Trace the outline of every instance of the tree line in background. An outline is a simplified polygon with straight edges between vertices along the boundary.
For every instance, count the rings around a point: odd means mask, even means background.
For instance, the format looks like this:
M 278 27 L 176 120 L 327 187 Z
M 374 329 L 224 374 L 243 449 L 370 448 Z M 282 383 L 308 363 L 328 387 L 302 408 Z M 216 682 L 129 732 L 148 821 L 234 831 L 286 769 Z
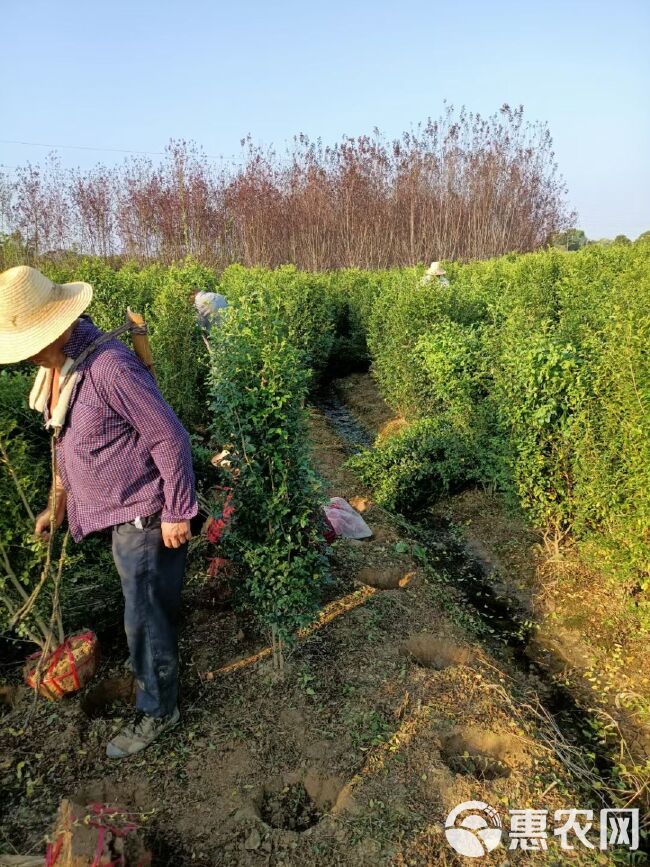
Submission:
M 371 136 L 346 137 L 332 147 L 299 135 L 284 155 L 262 148 L 245 138 L 241 164 L 215 166 L 194 143 L 171 141 L 160 164 L 136 155 L 115 168 L 99 165 L 90 170 L 64 169 L 54 153 L 40 165 L 25 164 L 12 176 L 0 174 L 0 230 L 5 236 L 4 266 L 9 266 L 11 245 L 23 261 L 63 250 L 102 256 L 122 256 L 142 262 L 155 260 L 168 263 L 189 256 L 220 269 L 233 262 L 274 267 L 287 262 L 313 271 L 343 267 L 377 268 L 408 265 L 438 259 L 465 260 L 538 249 L 571 225 L 565 186 L 559 175 L 547 126 L 524 120 L 523 108 L 504 107 L 488 118 L 449 106 L 439 120 L 429 120 L 391 142 L 375 130 Z
M 569 251 L 577 251 L 586 246 L 590 246 L 596 244 L 600 246 L 607 247 L 613 245 L 630 245 L 634 242 L 624 234 L 620 234 L 611 239 L 607 238 L 603 238 L 596 240 L 592 239 L 588 239 L 584 230 L 576 228 L 569 228 L 562 232 L 558 233 L 552 237 L 551 242 L 552 246 Z M 650 231 L 646 231 L 638 236 L 637 241 L 644 242 L 650 239 Z

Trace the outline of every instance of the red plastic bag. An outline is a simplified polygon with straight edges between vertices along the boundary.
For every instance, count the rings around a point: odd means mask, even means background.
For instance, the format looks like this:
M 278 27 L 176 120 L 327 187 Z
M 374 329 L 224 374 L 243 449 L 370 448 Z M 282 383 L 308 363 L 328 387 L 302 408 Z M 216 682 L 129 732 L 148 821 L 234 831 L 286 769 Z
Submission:
M 337 534 L 332 524 L 327 515 L 328 514 L 323 513 L 323 522 L 324 526 L 323 531 L 323 537 L 325 541 L 328 545 L 332 543 L 336 538 Z

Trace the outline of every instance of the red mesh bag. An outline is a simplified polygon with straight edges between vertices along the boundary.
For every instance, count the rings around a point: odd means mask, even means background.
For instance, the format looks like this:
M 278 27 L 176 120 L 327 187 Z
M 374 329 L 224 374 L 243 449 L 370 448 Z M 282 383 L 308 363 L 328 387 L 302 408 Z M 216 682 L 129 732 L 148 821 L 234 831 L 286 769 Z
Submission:
M 25 682 L 32 690 L 37 688 L 37 669 L 40 661 L 40 681 L 38 685 L 39 694 L 51 701 L 55 701 L 70 693 L 80 690 L 95 674 L 99 661 L 99 644 L 96 636 L 92 631 L 88 630 L 69 637 L 51 652 L 41 662 L 42 652 L 37 652 L 28 658 L 23 671 Z

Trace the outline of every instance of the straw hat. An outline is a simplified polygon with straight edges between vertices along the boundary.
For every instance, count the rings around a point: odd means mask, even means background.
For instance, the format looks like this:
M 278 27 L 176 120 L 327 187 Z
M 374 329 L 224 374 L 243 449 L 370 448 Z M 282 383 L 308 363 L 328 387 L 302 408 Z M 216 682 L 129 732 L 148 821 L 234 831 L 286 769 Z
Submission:
M 445 270 L 443 269 L 438 261 L 435 261 L 431 263 L 427 273 L 433 276 L 442 276 L 446 274 Z
M 81 282 L 58 284 L 54 283 L 34 268 L 27 266 L 16 266 L 0 274 L 0 363 L 6 364 L 25 360 L 35 355 L 63 334 L 66 330 L 88 306 L 92 298 L 93 290 L 89 284 Z

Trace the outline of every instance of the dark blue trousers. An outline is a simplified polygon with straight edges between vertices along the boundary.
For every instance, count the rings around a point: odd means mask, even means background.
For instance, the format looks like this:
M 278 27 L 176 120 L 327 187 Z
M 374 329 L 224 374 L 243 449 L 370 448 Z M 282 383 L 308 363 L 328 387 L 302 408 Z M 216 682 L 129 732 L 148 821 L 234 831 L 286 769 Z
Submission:
M 114 561 L 120 577 L 125 602 L 124 625 L 137 687 L 136 707 L 150 716 L 159 717 L 172 713 L 178 701 L 178 624 L 181 600 L 181 592 L 187 556 L 187 543 L 176 549 L 163 546 L 159 515 L 142 519 L 142 530 L 130 522 L 113 527 L 112 544 Z

